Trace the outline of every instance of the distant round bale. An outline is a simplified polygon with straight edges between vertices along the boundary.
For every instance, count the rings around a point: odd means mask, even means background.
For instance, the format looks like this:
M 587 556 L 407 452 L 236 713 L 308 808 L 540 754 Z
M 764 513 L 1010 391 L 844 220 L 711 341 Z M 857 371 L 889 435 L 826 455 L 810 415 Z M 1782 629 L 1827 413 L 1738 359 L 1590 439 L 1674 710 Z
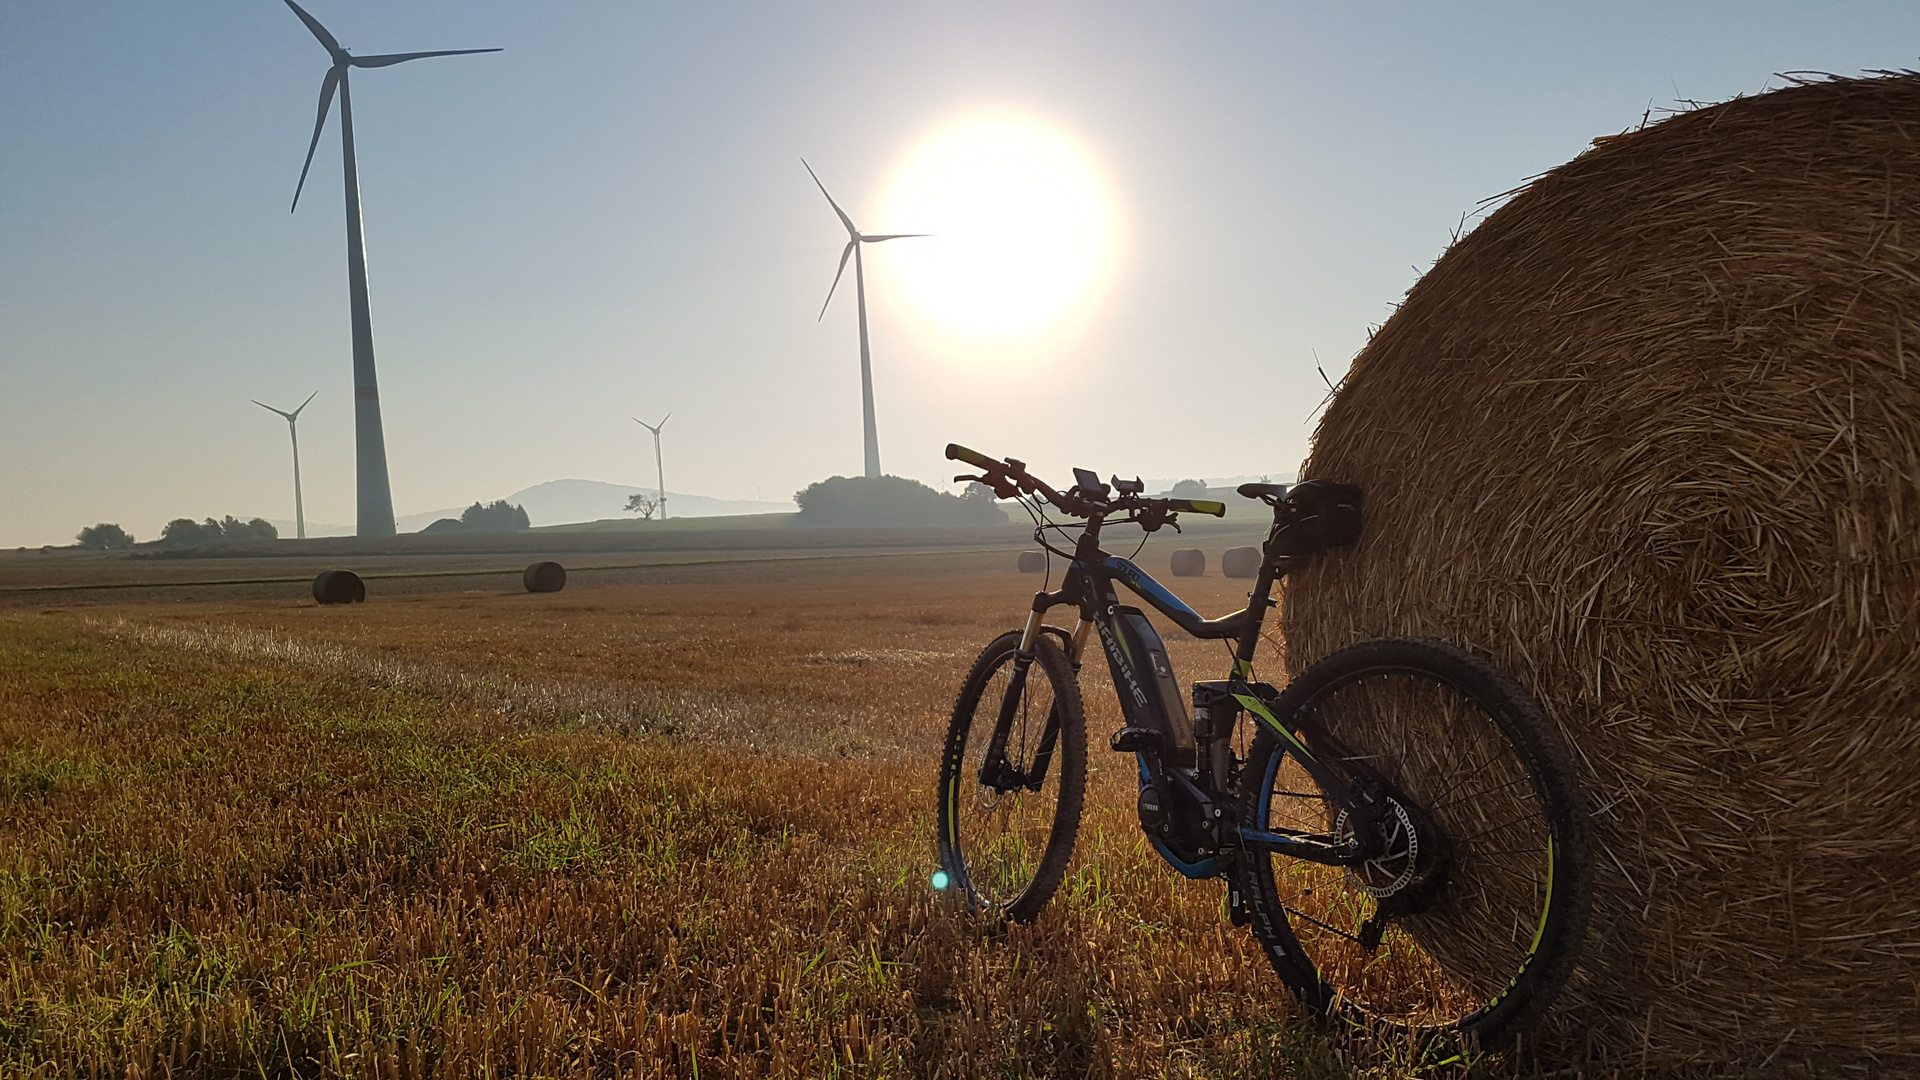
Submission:
M 1206 556 L 1200 549 L 1179 549 L 1172 552 L 1171 563 L 1172 574 L 1177 577 L 1193 577 L 1204 576 L 1206 569 Z
M 358 603 L 365 601 L 366 593 L 363 581 L 353 572 L 344 570 L 328 570 L 319 574 L 313 582 L 312 593 L 315 600 L 321 605 Z
M 1535 693 L 1572 743 L 1598 834 L 1598 880 L 1589 942 L 1544 1036 L 1641 1069 L 1771 1066 L 1812 1075 L 1920 1072 L 1920 844 L 1912 794 L 1920 788 L 1920 192 L 1920 76 L 1901 74 L 1806 83 L 1689 112 L 1607 139 L 1529 185 L 1446 251 L 1359 355 L 1320 423 L 1304 476 L 1362 485 L 1369 519 L 1358 547 L 1313 558 L 1287 584 L 1282 627 L 1294 669 L 1359 639 L 1392 633 L 1436 637 L 1479 649 Z M 1342 730 L 1352 750 L 1399 743 L 1393 731 Z
M 1047 564 L 1046 554 L 1041 551 L 1022 551 L 1018 557 L 1018 572 L 1023 573 L 1041 573 L 1045 571 Z
M 1257 547 L 1243 546 L 1228 549 L 1223 556 L 1221 564 L 1223 574 L 1230 578 L 1256 578 L 1262 560 L 1261 549 Z
M 526 590 L 531 593 L 551 593 L 563 590 L 567 579 L 567 572 L 560 563 L 549 561 L 534 562 L 526 567 L 523 573 L 523 583 Z

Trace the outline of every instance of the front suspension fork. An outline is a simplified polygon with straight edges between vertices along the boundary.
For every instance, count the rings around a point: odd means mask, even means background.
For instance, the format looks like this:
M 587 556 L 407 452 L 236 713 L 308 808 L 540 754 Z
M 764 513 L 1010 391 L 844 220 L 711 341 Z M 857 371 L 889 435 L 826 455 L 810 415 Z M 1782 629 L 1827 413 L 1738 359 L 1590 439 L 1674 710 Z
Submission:
M 1014 658 L 1014 668 L 1000 706 L 992 736 L 978 776 L 979 783 L 998 792 L 1022 788 L 1036 792 L 1042 787 L 1058 742 L 1060 723 L 1058 702 L 1052 703 L 1030 766 L 1024 771 L 1007 760 L 1006 749 L 1013 721 L 1021 703 L 1034 659 L 1033 645 L 1042 632 L 1042 611 L 1035 610 L 1030 613 Z M 1079 651 L 1090 625 L 1082 618 L 1069 640 L 1069 658 L 1077 669 Z

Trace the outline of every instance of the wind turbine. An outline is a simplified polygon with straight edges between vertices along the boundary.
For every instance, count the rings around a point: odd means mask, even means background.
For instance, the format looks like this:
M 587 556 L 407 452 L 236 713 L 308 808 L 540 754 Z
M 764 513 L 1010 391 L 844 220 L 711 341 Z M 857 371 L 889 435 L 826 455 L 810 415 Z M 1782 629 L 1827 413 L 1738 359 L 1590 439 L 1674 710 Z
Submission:
M 324 27 L 293 0 L 285 1 L 334 60 L 322 83 L 317 120 L 291 209 L 295 209 L 337 88 L 340 101 L 356 422 L 357 506 L 357 536 L 391 536 L 396 533 L 379 404 L 366 275 L 366 265 L 349 92 L 349 71 L 353 68 L 379 68 L 423 58 L 502 51 L 498 49 L 470 49 L 353 56 Z
M 667 498 L 664 491 L 664 484 L 660 442 L 661 432 L 666 422 L 670 419 L 671 412 L 656 425 L 650 425 L 636 417 L 631 418 L 652 433 L 656 454 L 656 464 L 658 488 L 658 498 L 661 520 L 667 520 L 666 504 Z
M 292 443 L 294 480 L 295 486 L 297 539 L 305 539 L 304 518 L 298 453 L 297 430 L 297 418 L 306 406 L 317 394 L 317 389 L 301 405 L 291 412 L 283 411 L 253 399 L 254 404 L 280 415 L 288 421 Z
M 861 245 L 903 238 L 922 237 L 930 234 L 901 234 L 869 235 L 861 234 L 850 218 L 832 198 L 810 166 L 803 160 L 803 164 L 848 232 L 849 239 L 840 259 L 836 275 L 820 314 L 822 319 L 850 255 L 855 261 L 857 304 L 863 400 L 865 471 L 866 478 L 878 478 L 881 474 L 877 439 L 864 288 L 863 262 L 860 252 Z

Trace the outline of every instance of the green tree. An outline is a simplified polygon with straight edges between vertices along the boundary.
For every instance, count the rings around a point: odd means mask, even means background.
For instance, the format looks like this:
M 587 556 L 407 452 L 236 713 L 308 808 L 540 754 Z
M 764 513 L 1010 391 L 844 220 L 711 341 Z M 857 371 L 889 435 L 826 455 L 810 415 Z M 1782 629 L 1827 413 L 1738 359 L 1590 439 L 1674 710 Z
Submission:
M 656 496 L 647 495 L 642 492 L 630 495 L 625 508 L 626 512 L 639 514 L 643 520 L 651 520 L 655 512 L 659 509 L 660 501 Z
M 218 540 L 221 536 L 219 523 L 210 518 L 203 524 L 190 518 L 179 518 L 168 522 L 161 532 L 160 543 L 165 546 L 174 547 L 196 546 Z
M 961 497 L 941 492 L 915 480 L 892 476 L 874 478 L 837 476 L 813 484 L 795 495 L 800 523 L 811 525 L 916 527 L 921 526 L 986 526 L 1007 524 L 1008 516 L 988 497 Z
M 101 523 L 81 529 L 75 538 L 81 548 L 99 550 L 123 550 L 134 546 L 134 538 L 117 524 L 109 523 Z
M 530 521 L 523 507 L 510 504 L 503 500 L 484 505 L 477 501 L 463 512 L 460 520 L 465 529 L 476 531 L 515 531 L 529 529 Z
M 1196 479 L 1183 479 L 1175 484 L 1170 493 L 1173 498 L 1194 499 L 1206 497 L 1208 489 L 1204 480 Z
M 229 515 L 220 522 L 221 539 L 228 541 L 273 541 L 278 539 L 276 527 L 264 519 L 257 517 L 243 522 Z

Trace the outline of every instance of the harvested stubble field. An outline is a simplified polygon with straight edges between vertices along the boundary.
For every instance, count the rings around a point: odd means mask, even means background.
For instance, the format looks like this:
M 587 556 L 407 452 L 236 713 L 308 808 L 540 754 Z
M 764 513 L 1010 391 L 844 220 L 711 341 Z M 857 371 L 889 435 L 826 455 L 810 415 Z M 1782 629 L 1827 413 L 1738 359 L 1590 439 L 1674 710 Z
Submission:
M 931 895 L 933 778 L 951 694 L 979 646 L 1015 622 L 1038 579 L 1011 573 L 1008 556 L 949 555 L 669 569 L 613 585 L 539 597 L 502 589 L 386 595 L 352 608 L 319 608 L 285 587 L 211 602 L 100 605 L 0 613 L 0 863 L 0 1073 L 37 1076 L 1332 1075 L 1351 1069 L 1351 1051 L 1297 1018 L 1249 936 L 1224 924 L 1219 883 L 1184 884 L 1149 852 L 1132 817 L 1132 763 L 1095 750 L 1087 815 L 1071 878 L 1037 924 L 999 932 L 958 916 Z M 1215 577 L 1182 583 L 1203 610 L 1236 607 L 1245 584 Z M 1103 671 L 1085 675 L 1094 740 L 1119 724 Z M 1223 667 L 1217 644 L 1171 642 L 1186 679 Z

